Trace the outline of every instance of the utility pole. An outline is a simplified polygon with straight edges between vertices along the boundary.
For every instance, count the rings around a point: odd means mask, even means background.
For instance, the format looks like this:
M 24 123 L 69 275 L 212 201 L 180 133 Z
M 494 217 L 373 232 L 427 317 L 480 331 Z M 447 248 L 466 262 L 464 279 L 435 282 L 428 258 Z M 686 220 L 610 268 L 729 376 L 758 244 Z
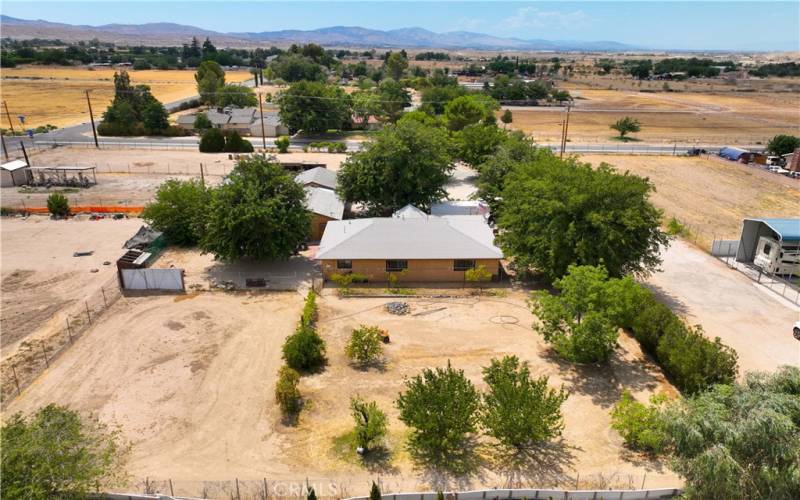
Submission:
M 93 113 L 89 96 L 89 91 L 88 88 L 85 92 L 89 111 L 93 134 L 95 145 L 99 150 L 99 145 L 93 115 Z
M 9 159 L 8 150 L 6 145 L 4 136 L 0 133 L 0 140 L 2 143 L 2 147 L 5 159 L 7 162 Z
M 25 159 L 25 163 L 29 166 L 30 166 L 30 164 L 26 150 L 24 144 L 24 140 L 21 136 L 20 139 L 19 143 Z
M 565 152 L 568 134 L 569 120 L 571 107 L 570 104 L 567 104 L 566 115 L 563 128 L 561 149 L 560 156 L 562 159 Z
M 258 97 L 259 103 L 260 117 L 262 137 L 262 149 L 266 149 L 265 133 L 265 129 L 263 111 L 263 95 L 259 92 Z
M 6 114 L 12 135 L 15 135 L 14 126 L 13 127 L 13 122 L 11 119 L 7 104 L 7 101 L 3 101 L 4 106 L 5 108 Z

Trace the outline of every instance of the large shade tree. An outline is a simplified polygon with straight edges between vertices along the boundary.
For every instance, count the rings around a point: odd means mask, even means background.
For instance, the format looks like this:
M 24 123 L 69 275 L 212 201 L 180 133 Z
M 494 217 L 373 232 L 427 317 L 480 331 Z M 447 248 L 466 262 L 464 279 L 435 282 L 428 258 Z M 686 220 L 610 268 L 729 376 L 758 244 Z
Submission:
M 349 122 L 351 117 L 350 98 L 341 87 L 320 82 L 301 81 L 293 84 L 287 89 L 279 94 L 277 99 L 281 121 L 294 133 L 300 130 L 311 133 L 317 133 L 324 132 L 330 129 L 341 129 L 345 123 Z
M 366 144 L 363 150 L 352 155 L 343 164 L 338 176 L 339 184 L 338 190 L 342 197 L 348 201 L 364 204 L 371 212 L 385 215 L 407 204 L 427 207 L 446 196 L 445 186 L 453 169 L 452 160 L 452 148 L 447 131 L 437 127 L 431 127 L 414 120 L 404 120 L 394 125 L 388 125 L 374 136 L 374 140 Z
M 654 188 L 648 179 L 627 173 L 621 174 L 608 164 L 602 164 L 596 168 L 573 157 L 561 159 L 549 152 L 540 151 L 535 159 L 515 166 L 504 180 L 503 209 L 498 222 L 503 231 L 499 238 L 501 246 L 519 269 L 534 268 L 552 280 L 563 276 L 570 264 L 587 265 L 603 265 L 612 277 L 630 273 L 644 275 L 656 269 L 661 262 L 660 248 L 668 243 L 668 237 L 660 228 L 661 213 L 648 199 Z
M 207 222 L 201 242 L 201 248 L 221 259 L 232 260 L 247 257 L 258 259 L 278 259 L 289 258 L 306 239 L 310 230 L 311 214 L 305 207 L 305 190 L 279 164 L 262 157 L 253 157 L 239 161 L 224 183 L 214 190 L 211 197 Z
M 169 242 L 178 245 L 193 245 L 198 243 L 202 234 L 209 197 L 209 192 L 201 182 L 195 179 L 186 180 L 170 179 L 159 186 L 155 199 L 145 207 L 142 216 L 154 229 L 162 231 Z
M 195 77 L 198 92 L 202 101 L 206 104 L 211 105 L 216 104 L 219 100 L 220 96 L 219 92 L 225 84 L 225 73 L 221 66 L 216 61 L 210 60 L 206 60 L 201 63 L 196 70 Z

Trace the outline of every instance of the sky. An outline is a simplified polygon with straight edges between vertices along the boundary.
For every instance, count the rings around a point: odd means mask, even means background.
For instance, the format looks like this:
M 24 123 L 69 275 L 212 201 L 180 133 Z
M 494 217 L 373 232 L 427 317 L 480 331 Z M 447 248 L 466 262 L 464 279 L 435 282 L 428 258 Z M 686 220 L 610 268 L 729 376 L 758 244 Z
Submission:
M 90 1 L 86 2 L 29 0 L 24 2 L 3 1 L 0 5 L 1 14 L 26 19 L 41 19 L 72 24 L 96 25 L 113 23 L 136 24 L 151 22 L 174 22 L 222 32 L 254 32 L 293 29 L 305 30 L 331 26 L 356 26 L 384 30 L 409 27 L 421 27 L 435 32 L 471 31 L 505 37 L 529 39 L 600 41 L 617 41 L 645 48 L 693 50 L 800 50 L 800 2 L 673 1 L 669 2 L 647 1 L 609 2 L 605 1 L 509 2 L 468 1 L 410 2 L 359 1 L 355 2 L 254 1 L 250 2 L 222 1 L 197 2 L 181 1 L 163 2 Z

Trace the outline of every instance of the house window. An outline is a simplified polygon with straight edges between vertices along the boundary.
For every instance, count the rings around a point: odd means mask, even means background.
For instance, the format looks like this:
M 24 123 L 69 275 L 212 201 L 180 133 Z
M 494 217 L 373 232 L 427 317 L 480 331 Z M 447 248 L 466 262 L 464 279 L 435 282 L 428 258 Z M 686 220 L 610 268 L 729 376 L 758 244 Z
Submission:
M 453 267 L 454 271 L 466 271 L 470 269 L 475 269 L 475 260 L 463 259 L 457 259 L 453 261 L 455 266 Z
M 352 260 L 338 260 L 337 259 L 336 264 L 337 269 L 345 269 L 347 270 L 352 269 Z
M 408 268 L 408 260 L 386 260 L 385 267 L 386 272 L 400 272 Z

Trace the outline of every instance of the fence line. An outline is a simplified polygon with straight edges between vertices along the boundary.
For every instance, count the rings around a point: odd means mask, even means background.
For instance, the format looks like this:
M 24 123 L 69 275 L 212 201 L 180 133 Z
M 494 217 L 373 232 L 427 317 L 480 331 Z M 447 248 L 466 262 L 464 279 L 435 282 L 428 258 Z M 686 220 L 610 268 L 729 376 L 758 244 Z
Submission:
M 15 354 L 4 360 L 0 366 L 0 405 L 4 407 L 28 386 L 62 354 L 72 346 L 101 316 L 109 308 L 123 295 L 117 283 L 117 277 L 115 273 L 103 286 L 77 302 L 71 309 L 61 314 L 63 323 L 56 331 L 45 337 L 38 339 L 22 340 Z

